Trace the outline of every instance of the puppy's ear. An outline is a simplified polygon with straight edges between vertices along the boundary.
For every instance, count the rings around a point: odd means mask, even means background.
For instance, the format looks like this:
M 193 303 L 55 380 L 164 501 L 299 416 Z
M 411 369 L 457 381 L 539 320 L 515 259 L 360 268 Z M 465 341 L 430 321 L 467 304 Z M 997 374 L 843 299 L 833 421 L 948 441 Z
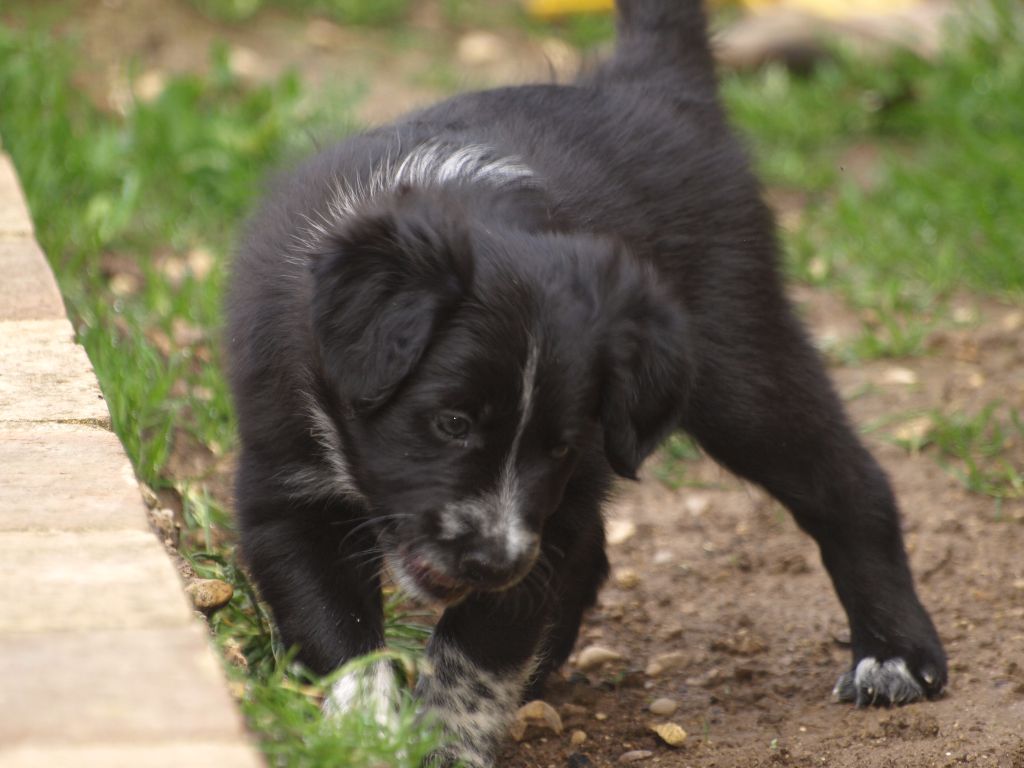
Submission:
M 467 231 L 451 217 L 428 205 L 405 204 L 400 208 L 361 215 L 328 240 L 312 267 L 315 285 L 312 306 L 312 325 L 325 373 L 345 403 L 356 409 L 370 409 L 387 401 L 401 382 L 414 370 L 436 329 L 461 300 L 472 282 L 472 260 Z
M 686 400 L 692 374 L 687 324 L 681 308 L 657 283 L 652 272 L 624 251 L 618 251 L 605 272 L 605 316 L 608 320 L 604 358 L 605 373 L 600 412 L 604 434 L 605 453 L 613 471 L 633 480 L 641 463 L 678 425 Z

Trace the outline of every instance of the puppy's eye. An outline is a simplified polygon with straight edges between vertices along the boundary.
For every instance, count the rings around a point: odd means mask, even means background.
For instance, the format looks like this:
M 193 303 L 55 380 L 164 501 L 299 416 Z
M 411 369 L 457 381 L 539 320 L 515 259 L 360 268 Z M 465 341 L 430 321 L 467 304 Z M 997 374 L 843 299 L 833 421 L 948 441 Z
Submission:
M 436 428 L 441 435 L 454 440 L 463 439 L 467 436 L 471 428 L 472 424 L 471 420 L 463 414 L 455 412 L 443 412 L 436 416 L 434 422 Z
M 559 444 L 550 449 L 549 454 L 553 459 L 561 460 L 567 457 L 570 449 L 568 444 Z

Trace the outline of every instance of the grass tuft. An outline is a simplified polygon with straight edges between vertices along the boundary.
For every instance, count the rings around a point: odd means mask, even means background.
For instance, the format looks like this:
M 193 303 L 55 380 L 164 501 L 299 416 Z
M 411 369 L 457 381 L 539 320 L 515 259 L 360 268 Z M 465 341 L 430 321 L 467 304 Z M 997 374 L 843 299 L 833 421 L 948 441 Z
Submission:
M 775 66 L 754 74 L 724 79 L 724 95 L 732 115 L 746 131 L 764 178 L 769 184 L 808 192 L 810 202 L 800 225 L 788 238 L 792 272 L 809 281 L 824 275 L 857 307 L 873 306 L 890 315 L 927 309 L 954 290 L 966 287 L 1016 298 L 1024 297 L 1024 234 L 1010 212 L 1024 207 L 1024 164 L 1018 163 L 1024 120 L 1024 100 L 1019 97 L 1024 78 L 1024 12 L 1010 0 L 995 0 L 974 6 L 968 19 L 950 33 L 950 42 L 937 64 L 903 51 L 882 65 L 841 51 L 806 79 Z

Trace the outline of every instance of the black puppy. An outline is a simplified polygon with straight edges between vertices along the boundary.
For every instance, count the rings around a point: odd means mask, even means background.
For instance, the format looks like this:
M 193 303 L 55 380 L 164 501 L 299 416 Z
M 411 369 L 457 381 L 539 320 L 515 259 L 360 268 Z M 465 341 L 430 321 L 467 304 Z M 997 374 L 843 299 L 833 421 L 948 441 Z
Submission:
M 515 705 L 567 657 L 608 568 L 600 508 L 614 473 L 630 477 L 670 430 L 685 428 L 719 463 L 764 487 L 791 510 L 801 527 L 815 538 L 850 622 L 854 664 L 835 687 L 841 701 L 903 703 L 939 694 L 946 681 L 946 661 L 933 625 L 915 594 L 892 492 L 882 471 L 858 441 L 780 286 L 773 221 L 719 105 L 700 0 L 619 0 L 619 45 L 612 61 L 573 86 L 540 85 L 467 94 L 327 149 L 282 182 L 251 222 L 235 265 L 229 312 L 231 375 L 242 440 L 237 495 L 244 556 L 288 644 L 298 644 L 302 661 L 321 674 L 384 644 L 379 576 L 383 564 L 409 594 L 447 606 L 431 640 L 417 694 L 457 740 L 448 756 L 487 766 Z M 373 696 L 380 718 L 387 718 L 391 673 L 379 666 L 336 685 L 327 706 L 343 710 Z

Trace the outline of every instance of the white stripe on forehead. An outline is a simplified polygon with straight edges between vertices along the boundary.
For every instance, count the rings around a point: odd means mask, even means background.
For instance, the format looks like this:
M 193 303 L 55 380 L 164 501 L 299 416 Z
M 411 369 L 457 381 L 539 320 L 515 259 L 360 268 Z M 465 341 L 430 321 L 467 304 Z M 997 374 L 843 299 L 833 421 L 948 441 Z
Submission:
M 507 553 L 512 560 L 523 553 L 532 543 L 533 537 L 525 530 L 521 508 L 523 503 L 516 467 L 516 461 L 523 435 L 532 415 L 534 394 L 539 354 L 539 347 L 535 339 L 531 337 L 528 343 L 528 351 L 522 374 L 519 419 L 515 433 L 499 477 L 497 490 L 498 510 L 500 518 L 499 524 L 505 532 Z
M 357 213 L 360 208 L 405 186 L 427 188 L 455 184 L 483 184 L 493 189 L 504 189 L 535 184 L 535 172 L 515 156 L 499 156 L 495 148 L 482 144 L 456 146 L 436 139 L 417 146 L 398 162 L 389 154 L 364 177 L 353 179 L 336 179 L 326 212 L 318 212 L 313 216 L 303 215 L 307 227 L 293 238 L 302 250 L 315 253 L 323 239 L 340 224 Z

